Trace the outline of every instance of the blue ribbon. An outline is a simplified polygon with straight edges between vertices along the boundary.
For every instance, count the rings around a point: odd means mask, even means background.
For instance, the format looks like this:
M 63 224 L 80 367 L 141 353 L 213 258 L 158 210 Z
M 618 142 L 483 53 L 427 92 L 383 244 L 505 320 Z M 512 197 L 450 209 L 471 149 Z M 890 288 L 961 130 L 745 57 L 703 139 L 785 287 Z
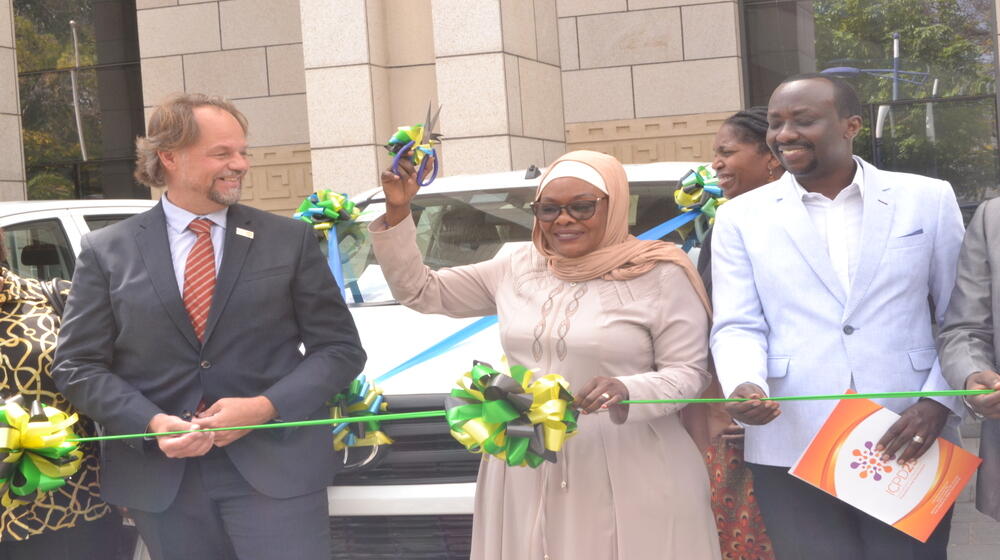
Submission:
M 493 325 L 499 321 L 496 315 L 483 317 L 426 349 L 377 378 L 375 382 L 382 382 L 410 368 L 447 352 L 465 340 Z M 699 211 L 690 211 L 677 216 L 637 236 L 641 240 L 655 240 L 663 237 L 697 218 L 702 213 Z
M 687 224 L 693 221 L 702 214 L 700 210 L 685 212 L 635 237 L 641 240 L 658 240 Z
M 344 280 L 343 266 L 339 249 L 339 237 L 336 223 L 328 232 L 327 241 L 328 239 L 328 265 L 332 272 L 343 297 L 346 299 L 346 288 Z
M 447 352 L 465 340 L 497 323 L 499 318 L 495 315 L 483 317 L 465 327 L 423 351 L 377 378 L 375 382 L 383 382 L 409 368 Z

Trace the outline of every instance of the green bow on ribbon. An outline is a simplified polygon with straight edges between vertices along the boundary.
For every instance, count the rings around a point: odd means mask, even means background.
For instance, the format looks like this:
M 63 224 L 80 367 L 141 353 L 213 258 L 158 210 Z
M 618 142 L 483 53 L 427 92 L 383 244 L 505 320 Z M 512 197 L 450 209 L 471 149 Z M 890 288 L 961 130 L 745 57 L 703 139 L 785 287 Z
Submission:
M 703 165 L 690 171 L 680 179 L 678 186 L 674 193 L 674 198 L 679 210 L 683 212 L 696 212 L 700 214 L 692 224 L 685 225 L 678 229 L 681 236 L 685 238 L 685 251 L 696 242 L 701 242 L 705 234 L 714 221 L 718 206 L 726 202 L 723 190 L 719 185 L 718 179 L 713 169 L 707 165 Z M 694 236 L 690 235 L 694 229 Z
M 356 220 L 360 215 L 361 211 L 356 206 L 345 194 L 337 193 L 328 189 L 316 192 L 306 197 L 294 214 L 293 218 L 309 223 L 317 230 L 325 234 L 339 222 L 348 222 Z
M 70 426 L 78 421 L 77 414 L 69 415 L 55 408 L 43 406 L 37 399 L 26 407 L 24 398 L 20 395 L 5 400 L 0 409 L 0 502 L 7 509 L 33 502 L 39 492 L 47 492 L 63 486 L 66 478 L 78 470 L 82 462 L 82 454 L 75 444 L 66 440 L 76 437 Z
M 381 388 L 371 382 L 362 374 L 352 382 L 348 388 L 335 396 L 331 401 L 331 418 L 368 417 L 364 422 L 346 423 L 337 424 L 333 430 L 335 450 L 340 451 L 347 447 L 361 447 L 393 444 L 393 440 L 382 431 L 376 415 L 387 410 L 388 404 L 384 399 Z
M 569 384 L 562 376 L 550 373 L 532 382 L 532 371 L 522 366 L 512 366 L 509 374 L 499 372 L 487 363 L 474 361 L 472 369 L 461 377 L 445 401 L 445 416 L 451 428 L 451 435 L 470 451 L 476 453 L 487 453 L 506 461 L 508 465 L 538 467 L 543 461 L 556 462 L 556 453 L 560 451 L 567 437 L 576 431 L 578 412 L 569 406 L 573 399 L 568 390 Z

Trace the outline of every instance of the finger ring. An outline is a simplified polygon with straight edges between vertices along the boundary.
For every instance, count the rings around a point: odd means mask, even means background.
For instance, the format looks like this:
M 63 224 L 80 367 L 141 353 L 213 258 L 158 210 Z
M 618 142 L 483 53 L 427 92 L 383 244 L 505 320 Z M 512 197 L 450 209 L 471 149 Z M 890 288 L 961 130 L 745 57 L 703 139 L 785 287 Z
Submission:
M 604 400 L 610 400 L 611 396 L 606 392 L 605 392 L 600 395 Z
M 918 435 L 913 435 L 912 440 L 916 443 L 921 444 L 924 442 L 924 438 L 922 436 Z

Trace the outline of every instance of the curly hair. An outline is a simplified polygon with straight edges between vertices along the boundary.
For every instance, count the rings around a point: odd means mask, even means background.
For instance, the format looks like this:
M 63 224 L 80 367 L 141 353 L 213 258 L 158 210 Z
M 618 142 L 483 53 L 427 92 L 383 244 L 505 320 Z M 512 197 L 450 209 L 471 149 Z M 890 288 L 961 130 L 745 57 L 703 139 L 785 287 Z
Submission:
M 248 126 L 245 116 L 228 100 L 219 96 L 213 96 L 197 93 L 186 93 L 173 95 L 157 107 L 150 118 L 146 136 L 137 138 L 136 143 L 136 154 L 137 158 L 134 176 L 137 181 L 150 187 L 165 187 L 165 173 L 157 152 L 170 151 L 186 147 L 196 142 L 199 136 L 199 129 L 194 114 L 194 109 L 205 106 L 213 106 L 230 113 L 239 123 L 246 135 Z

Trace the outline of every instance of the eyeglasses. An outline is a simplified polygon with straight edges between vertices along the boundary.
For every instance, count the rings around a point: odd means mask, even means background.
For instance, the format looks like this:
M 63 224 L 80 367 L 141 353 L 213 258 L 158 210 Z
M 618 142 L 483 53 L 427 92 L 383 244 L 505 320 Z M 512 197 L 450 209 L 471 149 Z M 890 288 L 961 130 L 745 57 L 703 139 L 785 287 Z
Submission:
M 590 219 L 596 212 L 598 202 L 607 198 L 606 196 L 594 199 L 577 200 L 565 205 L 560 205 L 553 203 L 535 201 L 530 204 L 534 216 L 541 222 L 551 222 L 556 220 L 561 214 L 564 209 L 569 216 L 577 220 L 582 221 Z

